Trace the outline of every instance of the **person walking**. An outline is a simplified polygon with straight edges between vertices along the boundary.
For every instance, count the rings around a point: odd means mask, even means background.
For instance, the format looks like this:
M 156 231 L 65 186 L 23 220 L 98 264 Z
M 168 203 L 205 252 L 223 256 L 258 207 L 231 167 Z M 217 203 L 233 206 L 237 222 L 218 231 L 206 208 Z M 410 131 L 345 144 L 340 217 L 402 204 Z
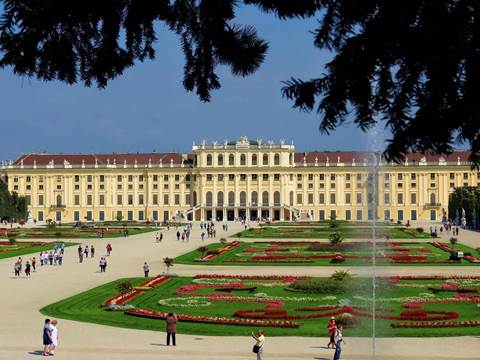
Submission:
M 77 251 L 78 249 L 79 262 L 82 263 L 83 261 L 83 257 L 84 253 L 82 248 L 80 244 L 78 248 Z
M 257 359 L 257 360 L 261 360 L 263 359 L 262 355 L 264 350 L 265 339 L 264 332 L 263 330 L 259 330 L 257 334 L 256 334 L 252 332 L 252 339 L 253 337 L 256 341 L 256 342 L 253 348 L 253 352 L 256 353 Z
M 58 321 L 54 319 L 55 320 L 52 320 L 50 324 L 51 336 L 52 343 L 50 346 L 50 348 L 49 355 L 54 355 L 55 353 L 55 351 L 58 345 L 58 329 L 57 327 Z
M 112 250 L 112 246 L 109 242 L 106 247 L 107 252 L 107 256 L 110 256 Z
M 95 252 L 95 250 L 94 245 L 91 245 L 90 248 L 91 258 L 94 258 Z
M 176 234 L 177 237 L 177 241 L 181 240 L 180 239 L 181 234 L 180 233 L 178 230 Z
M 328 345 L 327 343 L 327 348 L 330 348 L 330 345 L 332 345 L 332 348 L 335 348 L 335 338 L 336 324 L 335 317 L 332 316 L 327 327 L 328 328 L 329 338 L 330 339 Z
M 89 247 L 90 246 L 86 245 L 84 251 L 85 257 L 88 258 L 89 254 Z
M 25 273 L 26 277 L 30 277 L 31 267 L 31 265 L 29 261 L 26 261 L 25 268 Z
M 341 326 L 342 325 L 338 326 L 335 332 L 335 353 L 333 359 L 334 360 L 340 360 L 341 353 L 342 349 L 342 346 L 347 343 L 343 340 L 343 333 L 342 335 L 343 327 Z
M 43 344 L 44 348 L 43 352 L 43 356 L 49 356 L 50 351 L 51 349 L 52 341 L 51 336 L 50 319 L 46 319 L 44 324 L 43 331 Z
M 173 346 L 176 346 L 176 328 L 177 318 L 175 314 L 171 313 L 169 313 L 166 318 L 167 332 L 167 346 L 171 345 L 170 344 L 170 339 L 171 337 L 172 341 Z
M 107 263 L 105 258 L 103 257 L 102 257 L 99 262 L 100 272 L 105 272 L 106 270 Z
M 143 269 L 144 273 L 144 277 L 146 277 L 147 278 L 149 274 L 149 266 L 147 262 L 144 262 Z
M 36 272 L 36 259 L 37 258 L 33 257 L 31 262 L 32 266 L 34 272 Z
M 17 261 L 14 265 L 14 269 L 15 277 L 20 277 L 21 268 L 22 268 L 21 262 Z

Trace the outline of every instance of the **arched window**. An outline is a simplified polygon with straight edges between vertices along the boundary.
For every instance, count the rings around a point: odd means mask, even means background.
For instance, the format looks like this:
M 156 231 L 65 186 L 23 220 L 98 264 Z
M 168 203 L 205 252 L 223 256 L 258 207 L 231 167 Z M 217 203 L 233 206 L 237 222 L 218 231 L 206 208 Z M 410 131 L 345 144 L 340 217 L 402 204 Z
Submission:
M 289 164 L 292 165 L 293 165 L 293 155 L 294 154 L 290 153 L 289 158 Z
M 194 190 L 193 195 L 193 206 L 196 206 L 197 204 L 197 194 Z
M 258 155 L 254 154 L 252 156 L 252 165 L 258 165 L 258 161 L 257 156 Z
M 217 161 L 219 166 L 223 166 L 224 164 L 224 158 L 222 154 L 219 154 L 218 157 Z
M 262 164 L 264 165 L 268 165 L 268 154 L 263 154 L 263 159 Z
M 268 206 L 269 204 L 269 196 L 268 191 L 264 191 L 262 194 L 262 206 Z
M 257 206 L 258 204 L 258 193 L 255 191 L 254 190 L 251 194 L 251 206 Z
M 241 191 L 240 194 L 240 206 L 246 206 L 246 193 L 245 191 Z
M 235 161 L 234 156 L 235 155 L 231 154 L 229 156 L 229 165 L 231 166 L 235 165 Z
M 294 193 L 295 192 L 291 191 L 290 190 L 289 199 L 290 206 L 293 206 L 294 204 Z
M 274 156 L 274 165 L 280 165 L 280 156 L 277 152 Z
M 62 197 L 60 194 L 56 196 L 56 205 L 60 207 L 61 205 L 62 207 Z
M 245 154 L 241 154 L 240 159 L 240 164 L 241 166 L 245 166 L 246 164 L 246 156 Z
M 279 206 L 280 204 L 280 193 L 279 191 L 275 191 L 274 194 L 274 204 L 275 206 Z
M 210 191 L 209 190 L 206 194 L 206 205 L 208 206 L 212 206 L 212 192 Z
M 207 166 L 211 166 L 213 163 L 212 159 L 212 155 L 211 154 L 207 154 L 207 161 L 206 159 L 207 163 Z
M 224 195 L 222 191 L 219 191 L 217 194 L 217 205 L 219 206 L 223 206 L 224 202 Z
M 435 193 L 431 193 L 430 196 L 430 203 L 432 204 L 436 204 L 436 198 Z
M 235 193 L 232 191 L 231 190 L 228 194 L 228 205 L 230 206 L 234 206 L 235 204 Z

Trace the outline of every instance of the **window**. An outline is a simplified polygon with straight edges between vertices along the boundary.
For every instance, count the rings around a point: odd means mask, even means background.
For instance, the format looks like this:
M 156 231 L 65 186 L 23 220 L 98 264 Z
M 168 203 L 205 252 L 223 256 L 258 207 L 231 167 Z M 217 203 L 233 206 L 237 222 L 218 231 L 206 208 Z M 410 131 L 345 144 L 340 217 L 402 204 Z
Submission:
M 345 213 L 345 220 L 351 220 L 351 210 L 346 210 Z
M 278 153 L 274 155 L 274 165 L 280 165 L 280 156 Z
M 119 175 L 117 177 L 117 182 L 122 182 L 122 177 L 123 176 Z
M 26 185 L 26 190 L 31 190 L 31 185 Z
M 127 214 L 127 220 L 129 221 L 133 221 L 133 211 L 128 211 Z
M 92 184 L 88 184 L 87 186 L 87 190 L 92 190 Z M 61 185 L 57 185 L 57 189 L 59 186 Z
M 330 177 L 330 179 L 331 181 L 335 181 L 336 177 L 336 175 L 335 174 L 331 174 Z
M 403 183 L 399 183 L 398 182 L 397 187 L 401 189 L 402 187 L 403 189 Z
M 174 197 L 175 205 L 180 205 L 180 194 L 175 194 Z
M 93 179 L 92 175 L 87 175 L 87 182 L 92 182 L 92 177 Z
M 390 220 L 390 210 L 384 210 L 384 220 L 388 220 L 386 221 Z
M 62 188 L 62 187 L 59 183 L 56 187 L 57 190 L 61 190 Z
M 153 194 L 153 196 L 152 201 L 154 205 L 158 205 L 158 194 Z
M 430 213 L 430 219 L 431 221 L 435 221 L 436 219 L 436 212 L 435 210 L 431 210 Z
M 411 183 L 411 188 L 416 188 L 416 183 Z
M 228 177 L 229 181 L 234 181 L 235 177 L 235 175 L 233 174 L 229 174 Z
M 189 194 L 185 194 L 185 204 L 190 205 L 191 205 L 191 195 Z
M 44 215 L 43 211 L 39 211 L 38 214 L 38 221 L 44 221 Z
M 206 192 L 206 197 L 205 195 L 206 202 L 206 206 L 207 206 L 211 207 L 213 203 L 213 196 L 211 191 L 207 191 L 209 192 Z
M 324 210 L 320 210 L 319 213 L 319 220 L 325 220 L 325 212 Z
M 416 204 L 417 202 L 416 197 L 416 193 L 411 193 L 410 196 L 410 203 L 412 204 Z
M 262 177 L 263 182 L 264 181 L 268 181 L 269 179 L 269 175 L 267 174 L 263 174 Z
M 268 165 L 269 160 L 268 158 L 268 154 L 263 154 L 263 158 L 262 163 L 264 165 Z
M 234 206 L 235 204 L 235 193 L 232 191 L 231 190 L 228 194 L 228 205 L 230 206 Z
M 403 211 L 404 210 L 398 210 L 397 213 L 397 219 L 398 221 L 402 221 L 404 220 Z
M 362 204 L 362 195 L 361 193 L 357 193 L 356 196 L 356 204 Z
M 330 213 L 330 219 L 335 219 L 336 217 L 336 210 L 331 210 Z
M 390 174 L 386 173 L 384 175 L 384 179 L 385 181 L 389 181 L 390 177 Z
M 314 202 L 314 198 L 313 193 L 309 193 L 308 196 L 308 204 L 313 204 Z
M 403 174 L 401 173 L 400 172 L 397 176 L 399 181 L 402 181 L 403 179 Z
M 221 191 L 220 190 L 217 194 L 217 206 L 223 206 L 224 202 L 224 193 Z
M 122 205 L 123 201 L 123 199 L 122 195 L 117 195 L 117 205 Z
M 351 195 L 350 193 L 346 193 L 345 196 L 345 203 L 347 204 L 351 204 Z
M 169 205 L 169 196 L 168 194 L 164 194 L 163 204 L 165 205 Z
M 279 206 L 281 203 L 280 197 L 280 193 L 279 191 L 275 191 L 274 194 L 274 204 L 275 206 Z M 312 204 L 313 202 L 313 193 L 312 195 Z
M 256 154 L 253 154 L 252 157 L 252 165 L 258 165 L 258 159 Z
M 399 204 L 403 204 L 403 193 L 398 193 L 397 196 L 397 203 Z
M 452 188 L 452 190 L 455 186 L 453 182 L 450 183 L 450 188 Z
M 128 182 L 133 182 L 133 175 L 128 175 Z
M 463 173 L 463 178 L 464 180 L 468 180 L 468 173 Z
M 455 178 L 455 174 L 454 173 L 450 173 L 450 180 L 454 180 Z
M 43 185 L 39 185 L 39 190 L 43 190 L 44 188 L 44 186 Z M 74 186 L 79 186 L 77 185 L 76 185 Z
M 158 184 L 153 184 L 153 189 L 156 190 L 158 189 Z M 188 183 L 187 185 L 189 185 Z
M 362 174 L 357 174 L 356 176 L 356 180 L 359 181 L 363 180 L 362 179 Z
M 217 158 L 217 162 L 219 166 L 223 166 L 224 164 L 224 158 L 222 154 L 219 154 Z
M 297 193 L 297 204 L 301 205 L 302 203 L 303 205 L 303 197 L 302 193 Z
M 253 191 L 251 194 L 251 205 L 254 206 L 258 205 L 258 195 L 256 191 Z
M 324 181 L 325 177 L 324 174 L 319 174 L 319 179 L 320 181 Z
M 43 183 L 44 179 L 44 177 L 43 176 L 39 176 L 39 182 L 42 183 Z
M 319 193 L 319 204 L 325 204 L 325 194 L 323 193 Z
M 43 206 L 44 204 L 44 197 L 43 195 L 39 195 L 38 198 L 38 204 L 39 206 Z
M 139 212 L 138 210 L 138 220 L 143 221 L 144 219 L 144 211 L 140 210 Z
M 130 194 L 128 196 L 128 205 L 133 205 L 133 196 L 134 195 Z
M 76 222 L 80 221 L 80 212 L 78 211 L 74 211 L 74 221 L 78 221 Z
M 212 166 L 213 162 L 212 160 L 212 156 L 211 154 L 207 154 L 206 161 L 207 166 Z
M 170 181 L 169 180 L 169 175 L 164 175 L 163 177 L 163 181 L 166 182 Z
M 235 162 L 234 156 L 235 155 L 231 154 L 229 156 L 229 165 L 232 166 L 236 163 Z
M 241 154 L 240 157 L 240 164 L 241 166 L 245 166 L 246 164 L 246 156 L 245 154 Z
M 411 220 L 417 220 L 417 214 L 416 210 L 411 210 Z
M 411 181 L 416 180 L 416 173 L 412 173 L 411 176 L 411 180 L 413 180 Z
M 430 179 L 433 180 L 435 180 L 435 173 L 431 173 L 430 175 Z
M 212 181 L 213 177 L 212 174 L 207 174 L 206 177 L 206 181 L 208 181 L 208 182 Z
M 93 195 L 89 194 L 87 196 L 87 206 L 91 206 L 92 204 L 92 196 Z
M 246 174 L 240 174 L 240 181 L 246 181 L 246 176 L 247 178 Z
M 104 175 L 100 175 L 99 177 L 99 181 L 102 182 L 106 181 L 105 180 L 105 176 Z
M 99 205 L 105 205 L 105 196 L 104 194 L 100 194 L 99 197 Z
M 219 174 L 218 177 L 218 181 L 222 182 L 223 180 L 224 182 L 224 175 L 223 174 Z
M 154 182 L 158 181 L 158 175 L 153 175 L 153 180 Z
M 336 185 L 333 181 L 330 185 L 331 190 L 332 189 L 335 189 Z
M 351 179 L 351 174 L 347 173 L 348 174 L 345 174 L 346 181 L 350 181 Z
M 266 191 L 265 190 L 262 194 L 262 205 L 264 206 L 268 206 L 269 204 L 269 193 Z
M 274 181 L 279 181 L 280 179 L 280 174 L 274 174 Z
M 174 180 L 175 178 L 175 182 L 179 182 L 180 180 L 180 175 L 176 174 L 178 175 L 175 175 Z
M 169 185 L 168 184 L 164 184 L 164 190 L 168 190 L 169 189 Z
M 246 201 L 247 203 L 246 197 L 246 193 L 245 191 L 241 191 L 240 194 L 240 206 L 246 206 Z
M 334 193 L 330 193 L 330 204 L 335 204 L 336 202 L 336 194 Z
M 385 193 L 384 196 L 384 203 L 385 205 L 389 205 L 390 203 L 390 195 L 389 193 Z
M 435 193 L 431 193 L 430 196 L 430 204 L 436 204 L 436 197 Z
M 361 221 L 363 216 L 362 210 L 357 210 L 356 213 L 356 220 L 357 220 Z
M 186 182 L 190 182 L 191 178 L 190 180 L 190 174 L 186 174 L 188 175 L 185 175 L 185 180 Z
M 144 203 L 144 196 L 143 194 L 139 194 L 138 199 L 138 203 L 139 205 L 143 205 Z
M 99 214 L 99 219 L 100 221 L 104 221 L 105 219 L 104 211 L 100 211 Z
M 302 183 L 298 183 L 297 185 L 297 189 L 301 189 L 302 187 Z

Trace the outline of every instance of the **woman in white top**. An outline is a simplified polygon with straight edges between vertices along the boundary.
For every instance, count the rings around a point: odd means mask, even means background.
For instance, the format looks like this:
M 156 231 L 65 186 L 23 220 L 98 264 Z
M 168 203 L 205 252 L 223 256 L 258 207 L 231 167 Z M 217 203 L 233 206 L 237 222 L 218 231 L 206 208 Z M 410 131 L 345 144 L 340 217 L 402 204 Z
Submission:
M 264 330 L 259 330 L 257 335 L 255 335 L 252 331 L 252 336 L 256 341 L 256 347 L 258 347 L 258 352 L 256 353 L 257 357 L 257 360 L 262 360 L 263 349 L 265 342 Z
M 52 320 L 50 324 L 51 337 L 52 343 L 50 349 L 50 354 L 53 355 L 58 344 L 58 330 L 56 326 L 58 322 L 56 321 L 58 320 Z

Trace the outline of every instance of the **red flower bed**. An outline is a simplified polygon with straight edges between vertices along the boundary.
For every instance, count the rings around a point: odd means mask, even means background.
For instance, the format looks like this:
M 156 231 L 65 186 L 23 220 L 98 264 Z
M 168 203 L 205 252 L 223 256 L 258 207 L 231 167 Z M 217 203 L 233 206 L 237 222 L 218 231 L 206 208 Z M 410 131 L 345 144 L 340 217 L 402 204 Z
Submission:
M 427 256 L 423 256 L 405 255 L 391 255 L 393 256 L 389 256 L 389 260 L 393 262 L 426 262 L 427 260 Z
M 293 282 L 299 279 L 307 279 L 311 276 L 292 276 L 270 275 L 227 275 L 211 274 L 213 275 L 205 274 L 199 274 L 194 277 L 196 280 L 201 278 L 208 279 L 210 278 L 215 279 L 233 279 L 256 280 L 281 280 L 284 282 Z
M 143 292 L 139 290 L 133 290 L 123 294 L 118 294 L 106 300 L 102 305 L 104 307 L 111 305 L 123 305 L 128 301 L 138 296 Z
M 157 286 L 169 280 L 170 278 L 170 276 L 158 276 L 141 284 L 140 286 L 144 286 L 153 287 Z
M 207 261 L 211 260 L 217 256 L 225 252 L 230 250 L 235 247 L 242 243 L 238 241 L 234 241 L 229 244 L 219 249 L 217 249 L 215 254 L 212 254 L 206 255 L 200 258 L 202 260 Z
M 419 309 L 423 307 L 423 304 L 419 302 L 406 302 L 402 304 L 402 307 L 406 308 L 410 308 Z
M 480 321 L 415 321 L 413 322 L 402 322 L 391 324 L 392 328 L 434 328 L 455 327 L 467 327 L 480 326 Z
M 238 319 L 222 317 L 197 316 L 182 314 L 177 314 L 177 319 L 180 321 L 202 323 L 224 324 L 233 325 L 240 325 L 272 327 L 299 327 L 298 323 L 292 321 L 282 320 L 264 320 L 242 319 Z M 125 310 L 125 314 L 149 318 L 160 319 L 165 319 L 168 313 L 155 312 L 150 310 L 138 309 Z

